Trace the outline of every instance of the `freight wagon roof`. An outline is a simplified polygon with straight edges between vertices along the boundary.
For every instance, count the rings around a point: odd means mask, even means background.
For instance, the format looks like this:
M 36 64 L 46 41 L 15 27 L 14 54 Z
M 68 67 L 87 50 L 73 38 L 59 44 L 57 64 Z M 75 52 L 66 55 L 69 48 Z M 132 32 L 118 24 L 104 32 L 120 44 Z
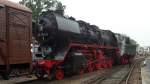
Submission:
M 27 11 L 28 12 L 32 12 L 30 9 L 24 6 L 10 1 L 6 0 L 0 0 L 0 6 L 7 6 L 21 10 Z

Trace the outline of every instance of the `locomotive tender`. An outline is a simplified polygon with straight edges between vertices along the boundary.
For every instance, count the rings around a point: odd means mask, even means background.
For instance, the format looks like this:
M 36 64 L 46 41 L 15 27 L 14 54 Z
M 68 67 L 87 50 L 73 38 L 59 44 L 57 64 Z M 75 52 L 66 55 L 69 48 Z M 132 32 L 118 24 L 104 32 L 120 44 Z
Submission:
M 45 57 L 43 60 L 37 61 L 35 68 L 36 71 L 35 74 L 38 78 L 43 78 L 46 73 L 49 77 L 54 77 L 57 79 L 61 79 L 65 76 L 79 73 L 77 74 L 82 74 L 85 72 L 89 72 L 93 71 L 97 69 L 104 68 L 112 67 L 112 65 L 117 64 L 127 64 L 129 61 L 129 59 L 133 58 L 135 54 L 135 52 L 131 52 L 136 50 L 136 44 L 131 44 L 130 40 L 131 40 L 129 37 L 111 32 L 110 30 L 104 30 L 100 29 L 95 25 L 91 25 L 88 23 L 80 20 L 76 21 L 73 17 L 67 18 L 61 14 L 60 14 L 56 11 L 45 11 L 47 12 L 43 12 L 39 18 L 39 22 L 37 23 L 33 23 L 33 35 L 39 43 L 40 47 L 40 50 L 45 50 Z M 126 47 L 129 45 L 133 46 L 132 48 L 130 47 Z M 126 48 L 123 53 L 122 48 Z M 123 37 L 125 39 L 119 39 Z M 128 52 L 128 49 L 130 49 L 130 52 Z M 127 41 L 125 42 L 122 41 Z

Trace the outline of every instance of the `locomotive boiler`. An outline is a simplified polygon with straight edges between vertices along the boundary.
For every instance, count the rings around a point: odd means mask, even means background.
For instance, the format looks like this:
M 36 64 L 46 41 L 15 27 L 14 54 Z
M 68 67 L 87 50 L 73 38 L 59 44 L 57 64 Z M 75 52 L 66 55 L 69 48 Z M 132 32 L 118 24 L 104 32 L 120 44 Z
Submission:
M 69 18 L 67 18 L 61 15 L 56 13 L 53 11 L 49 11 L 42 13 L 42 15 L 40 16 L 39 23 L 40 25 L 38 29 L 34 29 L 33 34 L 37 39 L 40 44 L 41 47 L 48 47 L 48 46 L 52 48 L 53 54 L 57 54 L 59 51 L 63 51 L 64 50 L 68 47 L 69 43 L 73 42 L 74 43 L 83 43 L 94 44 L 106 46 L 110 46 L 117 47 L 117 39 L 115 37 L 114 33 L 109 30 L 102 30 L 98 28 L 98 27 L 94 25 L 90 25 L 90 24 L 80 20 L 81 21 L 76 21 Z

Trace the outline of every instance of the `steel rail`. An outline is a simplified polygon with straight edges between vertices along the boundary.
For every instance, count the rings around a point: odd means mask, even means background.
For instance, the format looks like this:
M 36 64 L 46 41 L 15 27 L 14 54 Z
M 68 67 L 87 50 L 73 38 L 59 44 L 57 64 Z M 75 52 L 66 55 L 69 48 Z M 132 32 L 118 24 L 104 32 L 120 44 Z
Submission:
M 129 80 L 134 69 L 137 63 L 138 65 L 138 63 L 142 61 L 140 60 L 141 61 L 137 61 L 132 65 L 131 69 L 130 69 L 128 74 L 127 75 L 125 82 L 125 84 L 128 84 Z M 142 58 L 138 58 L 135 60 L 142 59 L 144 59 L 144 57 Z

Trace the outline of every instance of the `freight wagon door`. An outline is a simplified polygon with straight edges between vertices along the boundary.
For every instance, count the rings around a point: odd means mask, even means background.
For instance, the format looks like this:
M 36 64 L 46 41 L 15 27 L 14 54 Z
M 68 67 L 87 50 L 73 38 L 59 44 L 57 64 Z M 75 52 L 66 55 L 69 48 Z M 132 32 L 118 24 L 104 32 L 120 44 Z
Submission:
M 6 13 L 5 15 L 6 11 L 5 13 L 5 7 L 4 6 L 0 4 L 0 65 L 3 65 L 6 61 Z
M 31 36 L 31 14 L 27 12 L 20 11 L 12 8 L 9 8 L 8 11 L 8 18 L 9 22 L 8 20 L 9 26 L 8 31 L 10 32 L 8 33 L 9 39 L 9 60 L 10 64 L 15 64 L 26 63 L 30 63 L 32 60 L 30 48 Z

